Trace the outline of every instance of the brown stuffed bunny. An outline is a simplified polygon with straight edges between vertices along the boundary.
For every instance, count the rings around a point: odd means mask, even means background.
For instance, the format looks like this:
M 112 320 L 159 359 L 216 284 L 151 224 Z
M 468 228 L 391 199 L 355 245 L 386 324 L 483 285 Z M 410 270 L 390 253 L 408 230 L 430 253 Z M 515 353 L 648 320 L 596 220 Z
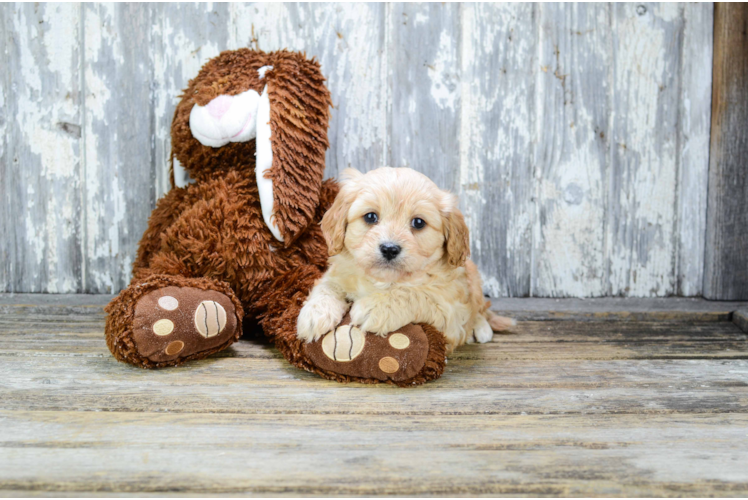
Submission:
M 189 360 L 202 359 L 233 344 L 249 326 L 257 323 L 291 364 L 338 381 L 387 382 L 405 386 L 438 378 L 444 369 L 445 351 L 442 335 L 429 325 L 408 325 L 399 331 L 400 344 L 342 325 L 318 342 L 306 344 L 296 338 L 296 318 L 311 288 L 326 268 L 328 251 L 319 222 L 339 191 L 334 180 L 323 181 L 330 100 L 318 62 L 287 50 L 269 53 L 242 49 L 224 52 L 204 65 L 195 79 L 190 81 L 175 112 L 172 128 L 172 154 L 196 182 L 183 188 L 174 187 L 157 204 L 139 246 L 132 283 L 107 306 L 106 339 L 115 358 L 145 368 L 171 367 Z

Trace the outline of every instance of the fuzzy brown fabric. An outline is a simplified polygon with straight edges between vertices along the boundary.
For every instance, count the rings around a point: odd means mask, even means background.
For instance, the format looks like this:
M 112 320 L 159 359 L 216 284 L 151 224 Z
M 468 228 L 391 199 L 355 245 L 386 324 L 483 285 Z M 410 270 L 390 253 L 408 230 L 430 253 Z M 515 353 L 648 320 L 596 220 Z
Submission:
M 172 126 L 172 154 L 196 182 L 180 189 L 175 187 L 160 200 L 151 215 L 133 267 L 134 282 L 107 306 L 107 344 L 117 359 L 147 368 L 163 367 L 206 356 L 231 344 L 239 333 L 220 346 L 169 361 L 155 361 L 139 354 L 133 334 L 136 305 L 148 293 L 160 287 L 173 286 L 218 291 L 231 299 L 240 322 L 245 315 L 247 325 L 257 320 L 265 333 L 291 364 L 335 380 L 373 382 L 378 380 L 346 376 L 316 367 L 296 338 L 296 317 L 313 284 L 326 269 L 328 252 L 319 223 L 339 191 L 335 180 L 323 181 L 330 100 L 318 62 L 306 58 L 303 54 L 286 51 L 268 53 L 244 49 L 224 52 L 207 63 L 189 84 L 176 109 Z M 273 163 L 267 174 L 273 181 L 275 219 L 284 241 L 278 242 L 264 223 L 255 175 L 255 140 L 227 144 L 219 148 L 205 147 L 193 137 L 188 122 L 193 105 L 205 105 L 220 94 L 236 95 L 251 89 L 262 93 L 266 85 L 269 99 Z M 443 372 L 445 358 L 443 337 L 431 327 L 422 327 L 429 340 L 429 353 L 424 367 L 403 386 L 435 379 Z M 263 66 L 272 66 L 261 80 L 257 70 Z
M 168 366 L 176 366 L 190 360 L 204 358 L 229 346 L 241 336 L 241 328 L 237 328 L 235 335 L 216 346 L 178 359 L 166 361 L 155 361 L 142 356 L 134 340 L 135 306 L 141 298 L 152 291 L 167 287 L 188 287 L 200 290 L 212 290 L 222 293 L 230 299 L 235 308 L 235 313 L 240 323 L 244 315 L 241 304 L 229 285 L 220 281 L 206 278 L 185 278 L 180 276 L 154 275 L 145 280 L 133 282 L 107 305 L 105 310 L 108 314 L 105 328 L 107 345 L 115 358 L 121 361 L 145 368 L 160 368 Z

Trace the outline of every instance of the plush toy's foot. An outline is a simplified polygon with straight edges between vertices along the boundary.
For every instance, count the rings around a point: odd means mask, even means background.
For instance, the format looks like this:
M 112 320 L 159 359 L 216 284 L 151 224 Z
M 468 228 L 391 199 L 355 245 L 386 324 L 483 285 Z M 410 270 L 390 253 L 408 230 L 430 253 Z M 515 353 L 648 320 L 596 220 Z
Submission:
M 191 279 L 167 276 L 154 276 L 143 282 L 132 285 L 118 296 L 108 307 L 109 317 L 107 321 L 107 342 L 116 359 L 149 368 L 177 365 L 187 360 L 200 359 L 225 348 L 241 336 L 241 307 L 230 288 L 225 284 L 206 279 Z
M 320 270 L 312 266 L 299 267 L 269 283 L 266 291 L 255 304 L 257 308 L 264 311 L 260 316 L 264 332 L 289 362 L 295 366 L 317 374 L 324 378 L 341 382 L 386 383 L 401 386 L 418 385 L 439 378 L 443 372 L 446 362 L 446 347 L 444 337 L 436 328 L 426 324 L 408 325 L 384 338 L 371 334 L 364 335 L 346 326 L 350 320 L 347 316 L 336 329 L 334 334 L 328 334 L 317 342 L 307 343 L 297 337 L 296 330 L 297 319 L 307 297 L 315 282 L 322 274 Z
M 133 321 L 133 339 L 141 356 L 155 363 L 162 363 L 193 356 L 202 352 L 211 351 L 237 335 L 239 323 L 231 300 L 225 295 L 213 290 L 201 290 L 196 288 L 171 286 L 152 291 L 139 299 L 136 305 Z
M 367 333 L 350 324 L 350 317 L 346 316 L 339 326 L 333 331 L 325 335 L 321 340 L 304 345 L 305 353 L 317 367 L 325 372 L 338 374 L 365 382 L 390 382 L 399 385 L 409 385 L 421 383 L 438 377 L 443 369 L 445 357 L 443 341 L 439 342 L 440 333 L 425 325 L 410 324 L 389 334 L 386 338 L 371 333 Z

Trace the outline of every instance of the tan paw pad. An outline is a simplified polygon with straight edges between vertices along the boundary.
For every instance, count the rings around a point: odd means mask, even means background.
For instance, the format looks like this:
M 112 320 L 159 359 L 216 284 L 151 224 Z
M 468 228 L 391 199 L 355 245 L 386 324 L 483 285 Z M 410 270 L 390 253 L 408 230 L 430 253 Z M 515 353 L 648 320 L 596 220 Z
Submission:
M 185 344 L 181 341 L 174 341 L 170 343 L 169 343 L 164 352 L 168 355 L 171 356 L 177 354 L 183 350 Z
M 201 302 L 196 309 L 194 322 L 197 330 L 203 337 L 210 338 L 219 334 L 225 328 L 227 321 L 227 317 L 225 309 L 217 301 L 207 300 Z
M 170 334 L 174 329 L 174 324 L 171 320 L 167 319 L 160 319 L 154 323 L 152 328 L 154 333 L 159 336 L 165 336 Z
M 170 311 L 176 310 L 179 306 L 178 300 L 174 297 L 166 295 L 168 296 L 163 296 L 158 299 L 158 303 L 159 307 L 165 310 Z
M 399 333 L 394 333 L 396 334 L 391 334 L 388 338 L 389 343 L 393 348 L 401 350 L 409 347 L 410 343 L 410 339 L 406 335 Z
M 338 327 L 335 331 L 330 332 L 323 338 L 322 345 L 322 350 L 327 357 L 335 361 L 342 362 L 352 361 L 362 352 L 365 342 L 365 335 L 361 330 L 354 326 L 348 325 Z
M 395 373 L 399 368 L 399 364 L 397 360 L 391 357 L 385 357 L 379 360 L 379 368 L 384 372 L 388 374 Z

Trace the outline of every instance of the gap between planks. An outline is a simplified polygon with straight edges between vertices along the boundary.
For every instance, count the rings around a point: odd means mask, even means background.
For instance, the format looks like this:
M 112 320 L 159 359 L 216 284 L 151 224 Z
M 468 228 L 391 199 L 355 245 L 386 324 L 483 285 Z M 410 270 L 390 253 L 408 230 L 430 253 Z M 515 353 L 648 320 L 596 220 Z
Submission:
M 692 321 L 730 321 L 733 311 L 740 309 L 748 309 L 748 301 L 711 301 L 701 298 L 669 297 L 671 298 L 595 298 L 587 299 L 565 298 L 506 298 L 490 299 L 492 310 L 524 320 L 653 320 L 682 319 Z M 26 311 L 30 313 L 51 314 L 85 313 L 98 314 L 116 295 L 67 294 L 22 294 L 0 293 L 0 314 Z

